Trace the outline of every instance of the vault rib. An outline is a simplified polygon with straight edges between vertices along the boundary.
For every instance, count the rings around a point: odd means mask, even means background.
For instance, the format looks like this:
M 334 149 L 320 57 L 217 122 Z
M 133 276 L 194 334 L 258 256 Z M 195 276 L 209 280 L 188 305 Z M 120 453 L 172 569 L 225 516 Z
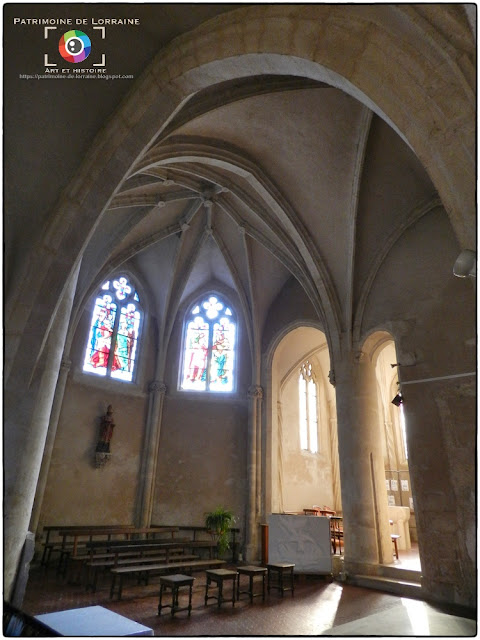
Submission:
M 351 190 L 351 196 L 347 215 L 349 222 L 346 227 L 349 231 L 347 251 L 347 276 L 348 280 L 347 285 L 347 296 L 345 308 L 345 325 L 349 341 L 351 345 L 353 326 L 353 301 L 355 281 L 355 257 L 359 200 L 361 187 L 362 178 L 365 162 L 365 156 L 372 122 L 373 112 L 366 107 L 362 107 L 359 126 L 359 135 L 357 146 Z

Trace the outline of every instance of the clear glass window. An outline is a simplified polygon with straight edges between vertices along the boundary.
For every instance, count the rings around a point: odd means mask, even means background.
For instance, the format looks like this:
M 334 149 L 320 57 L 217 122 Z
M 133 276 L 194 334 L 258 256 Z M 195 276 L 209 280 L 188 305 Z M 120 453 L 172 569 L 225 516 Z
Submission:
M 299 417 L 300 445 L 301 449 L 314 453 L 318 453 L 318 420 L 317 397 L 317 388 L 313 373 L 311 364 L 307 361 L 301 366 L 298 380 L 299 384 Z

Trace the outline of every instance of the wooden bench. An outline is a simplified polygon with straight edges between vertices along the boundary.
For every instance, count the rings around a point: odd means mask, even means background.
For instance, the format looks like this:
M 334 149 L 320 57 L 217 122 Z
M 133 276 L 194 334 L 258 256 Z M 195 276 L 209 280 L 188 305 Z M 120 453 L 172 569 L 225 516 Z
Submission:
M 86 587 L 95 591 L 97 582 L 98 570 L 132 563 L 143 564 L 153 561 L 152 556 L 159 562 L 168 563 L 180 554 L 187 559 L 195 559 L 199 557 L 192 554 L 193 549 L 208 548 L 210 552 L 210 559 L 212 559 L 212 550 L 216 547 L 216 543 L 211 541 L 203 541 L 181 540 L 160 541 L 136 540 L 128 543 L 118 544 L 107 543 L 103 546 L 109 551 L 100 557 L 91 554 L 86 559 L 84 555 L 74 558 L 82 561 L 86 570 Z M 98 543 L 94 542 L 87 545 L 90 550 L 103 547 Z M 190 555 L 185 556 L 186 550 L 190 550 Z
M 217 546 L 215 542 L 209 541 L 194 541 L 186 539 L 166 540 L 146 540 L 118 541 L 103 544 L 94 542 L 86 545 L 85 552 L 74 557 L 72 559 L 84 561 L 88 561 L 99 566 L 102 560 L 108 561 L 111 559 L 116 559 L 123 555 L 141 555 L 148 552 L 165 552 L 167 556 L 178 551 L 191 550 L 205 548 L 209 550 L 210 559 L 212 557 L 213 551 Z
M 192 541 L 184 538 L 169 540 L 157 540 L 145 539 L 131 540 L 95 541 L 86 543 L 82 553 L 77 554 L 76 558 L 81 559 L 88 559 L 92 560 L 129 552 L 144 551 L 158 549 L 166 549 L 180 547 Z
M 111 541 L 112 536 L 123 536 L 123 540 L 128 540 L 132 536 L 137 534 L 152 535 L 154 536 L 160 533 L 172 532 L 172 538 L 178 527 L 159 527 L 137 528 L 131 525 L 104 525 L 96 526 L 87 525 L 83 526 L 47 526 L 43 528 L 46 533 L 46 539 L 43 544 L 44 548 L 41 561 L 41 565 L 48 568 L 52 553 L 59 553 L 60 557 L 57 569 L 60 573 L 63 563 L 70 554 L 76 555 L 86 540 L 91 541 L 95 538 L 101 537 Z M 50 536 L 55 531 L 59 539 L 51 541 Z
M 112 560 L 116 555 L 112 553 L 102 553 L 93 555 L 93 559 L 88 553 L 70 557 L 69 562 L 69 567 L 70 571 L 68 573 L 67 582 L 73 584 L 78 584 L 83 582 L 82 578 L 82 574 L 86 574 L 88 569 L 87 564 L 88 561 L 105 561 Z M 139 556 L 138 550 L 133 550 L 131 551 L 125 551 L 118 554 L 118 557 L 126 559 Z
M 165 553 L 144 554 L 127 557 L 118 557 L 106 560 L 87 562 L 85 565 L 87 572 L 86 589 L 95 592 L 97 587 L 98 571 L 104 569 L 113 569 L 136 565 L 146 566 L 154 564 L 165 564 L 167 565 L 180 562 L 188 562 L 194 560 L 198 560 L 198 555 L 186 554 L 179 550 L 175 555 L 167 555 L 166 551 Z
M 134 529 L 134 525 L 84 525 L 80 526 L 74 525 L 47 525 L 43 527 L 43 531 L 46 535 L 45 540 L 41 545 L 44 547 L 40 564 L 42 566 L 49 567 L 48 566 L 52 552 L 60 551 L 63 545 L 67 544 L 64 539 L 62 534 L 75 528 L 77 530 L 82 530 L 86 532 L 93 530 L 100 531 L 98 530 L 107 531 L 113 527 L 127 531 Z M 62 539 L 54 541 L 50 540 L 50 535 L 55 532 Z M 69 544 L 73 547 L 73 542 Z
M 178 527 L 148 527 L 136 528 L 120 526 L 120 527 L 100 528 L 96 529 L 88 528 L 72 528 L 63 530 L 59 532 L 62 538 L 62 542 L 58 550 L 60 554 L 59 560 L 57 568 L 57 573 L 66 574 L 70 558 L 79 555 L 79 551 L 84 551 L 86 547 L 87 543 L 92 543 L 94 538 L 106 538 L 103 542 L 114 543 L 111 536 L 118 535 L 124 536 L 124 540 L 118 540 L 115 542 L 124 544 L 131 540 L 132 536 L 150 536 L 154 537 L 160 534 L 170 533 L 173 540 L 174 534 L 178 531 Z M 67 541 L 70 536 L 72 540 L 70 543 Z M 81 543 L 82 538 L 88 538 Z
M 182 532 L 190 532 L 193 540 L 195 541 L 200 540 L 200 536 L 204 536 L 211 540 L 212 539 L 208 529 L 204 526 L 192 525 L 178 525 L 178 530 Z M 238 552 L 239 544 L 237 541 L 237 536 L 240 532 L 240 529 L 236 527 L 232 527 L 230 530 L 230 548 L 232 552 L 232 562 L 238 562 Z M 165 525 L 152 524 L 151 527 L 160 527 Z
M 227 561 L 216 559 L 210 559 L 206 560 L 197 560 L 176 562 L 152 564 L 144 565 L 140 564 L 127 566 L 119 566 L 111 569 L 112 579 L 110 594 L 110 599 L 115 595 L 117 576 L 119 581 L 117 592 L 118 600 L 122 597 L 123 579 L 124 575 L 139 574 L 139 584 L 143 576 L 147 585 L 149 575 L 153 573 L 160 574 L 165 574 L 173 572 L 182 571 L 186 573 L 191 573 L 195 571 L 200 571 L 222 566 Z

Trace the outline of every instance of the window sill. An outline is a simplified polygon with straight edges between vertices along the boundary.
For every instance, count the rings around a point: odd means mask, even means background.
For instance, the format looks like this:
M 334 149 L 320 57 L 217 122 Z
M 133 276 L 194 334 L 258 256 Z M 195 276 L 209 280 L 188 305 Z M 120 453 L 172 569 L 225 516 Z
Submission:
M 73 374 L 72 379 L 75 384 L 77 384 L 98 389 L 131 396 L 144 397 L 148 395 L 135 381 L 130 382 L 126 381 L 117 380 L 110 378 L 96 375 L 77 370 Z
M 306 456 L 307 457 L 316 457 L 320 455 L 320 451 L 314 452 L 313 452 L 309 450 L 301 449 L 300 451 L 302 455 Z
M 167 392 L 167 396 L 176 399 L 199 401 L 230 402 L 232 401 L 247 400 L 246 396 L 241 395 L 238 391 L 225 392 L 209 391 L 201 392 L 203 391 L 188 390 L 177 389 Z

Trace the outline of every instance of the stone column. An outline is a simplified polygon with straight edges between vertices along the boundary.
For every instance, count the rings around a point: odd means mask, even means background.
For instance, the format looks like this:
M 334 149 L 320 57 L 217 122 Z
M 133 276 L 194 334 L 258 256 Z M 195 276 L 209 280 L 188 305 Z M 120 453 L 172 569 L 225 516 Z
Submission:
M 396 444 L 396 439 L 394 436 L 394 430 L 392 422 L 389 419 L 385 418 L 384 423 L 384 429 L 386 445 L 386 451 L 388 470 L 397 470 L 399 467 L 399 459 Z
M 341 489 L 340 480 L 340 467 L 338 449 L 338 439 L 337 418 L 333 402 L 329 401 L 328 403 L 329 415 L 329 422 L 330 444 L 332 471 L 332 478 L 334 502 L 333 508 L 338 512 L 342 511 Z
M 248 432 L 248 444 L 247 453 L 248 457 L 247 468 L 248 493 L 247 512 L 246 549 L 246 559 L 250 561 L 256 560 L 258 555 L 258 540 L 257 519 L 261 512 L 258 494 L 262 493 L 260 485 L 261 477 L 258 458 L 261 452 L 259 451 L 258 434 L 261 434 L 261 408 L 263 396 L 263 388 L 258 385 L 253 385 L 248 389 L 249 407 Z
M 37 486 L 29 529 L 36 534 L 37 540 L 42 531 L 37 532 L 46 485 L 50 466 L 53 449 L 64 395 L 67 378 L 72 364 L 70 359 L 63 357 L 61 362 L 59 375 L 56 387 L 46 442 Z
M 361 351 L 354 352 L 349 351 L 335 365 L 336 394 L 337 400 L 338 434 L 345 551 L 345 569 L 354 571 L 358 564 L 390 563 L 393 559 L 388 519 L 387 497 L 381 439 L 381 429 L 378 411 L 375 371 L 371 360 Z
M 140 506 L 137 518 L 139 527 L 145 527 L 150 525 L 152 516 L 156 473 L 159 450 L 159 440 L 160 438 L 164 399 L 167 388 L 165 383 L 161 381 L 155 380 L 149 384 L 149 402 L 143 451 L 142 456 L 138 503 Z
M 55 392 L 69 324 L 80 264 L 79 263 L 70 278 L 52 324 L 45 349 L 44 366 L 35 400 L 32 416 L 26 435 L 22 451 L 10 451 L 15 460 L 15 473 L 5 490 L 4 515 L 4 597 L 8 602 L 13 590 L 17 571 L 27 534 L 48 431 Z
M 277 483 L 277 491 L 276 489 L 277 500 L 274 511 L 282 513 L 284 509 L 284 463 L 283 440 L 283 418 L 282 403 L 277 400 L 277 472 L 276 477 Z

